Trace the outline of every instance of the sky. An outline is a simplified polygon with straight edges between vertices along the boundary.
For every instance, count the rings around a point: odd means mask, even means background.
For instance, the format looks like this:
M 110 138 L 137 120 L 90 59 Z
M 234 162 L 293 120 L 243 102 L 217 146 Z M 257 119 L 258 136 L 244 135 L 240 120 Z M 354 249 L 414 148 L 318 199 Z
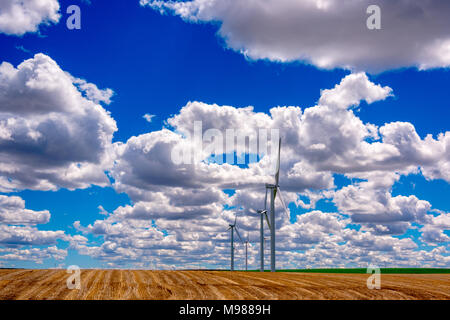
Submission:
M 270 140 L 267 152 L 245 149 L 245 144 L 226 144 L 223 153 L 232 156 L 230 161 L 215 162 L 206 135 L 225 136 L 227 129 L 262 143 L 260 130 L 275 130 L 282 139 L 280 187 L 289 212 L 276 199 L 277 268 L 389 266 L 394 267 L 450 267 L 450 133 L 449 128 L 450 4 L 438 0 L 398 2 L 387 1 L 285 0 L 226 1 L 212 0 L 169 1 L 5 0 L 0 5 L 0 267 L 50 268 L 77 265 L 83 268 L 150 268 L 154 269 L 229 268 L 230 258 L 229 224 L 236 218 L 240 234 L 249 240 L 249 267 L 259 268 L 259 217 L 253 212 L 264 207 L 265 183 L 273 183 L 273 157 L 277 139 Z M 373 3 L 380 8 L 381 29 L 369 29 L 366 22 L 371 15 L 365 11 Z M 67 8 L 74 4 L 80 8 L 80 29 L 69 29 Z M 244 268 L 244 246 L 237 242 L 235 267 Z M 192 156 L 189 163 L 175 163 L 174 151 L 181 150 Z M 202 123 L 203 141 L 194 140 L 195 123 Z M 236 163 L 242 149 L 245 155 L 243 164 Z

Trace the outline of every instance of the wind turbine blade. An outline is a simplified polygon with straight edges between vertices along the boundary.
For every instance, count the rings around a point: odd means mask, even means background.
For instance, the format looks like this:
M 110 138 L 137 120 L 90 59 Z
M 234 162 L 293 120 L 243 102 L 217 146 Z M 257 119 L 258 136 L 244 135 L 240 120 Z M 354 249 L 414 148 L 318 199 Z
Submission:
M 256 209 L 251 208 L 250 207 L 249 212 L 254 214 L 258 212 L 255 210 Z
M 265 212 L 264 213 L 266 219 L 267 225 L 268 223 L 269 230 L 271 230 L 270 223 L 268 218 L 267 211 Z
M 265 198 L 264 203 L 264 210 L 267 210 L 267 196 L 268 190 L 266 186 Z
M 290 219 L 290 215 L 288 211 L 285 203 L 282 197 L 281 190 L 278 186 L 277 188 L 279 191 L 279 198 L 283 206 L 283 207 L 288 219 Z
M 275 185 L 278 185 L 279 179 L 280 163 L 280 158 L 281 142 L 281 138 L 279 139 L 278 154 L 277 163 L 275 177 Z
M 242 244 L 243 242 L 244 244 L 244 242 L 241 237 L 238 231 L 237 227 L 235 227 L 236 234 L 237 234 Z

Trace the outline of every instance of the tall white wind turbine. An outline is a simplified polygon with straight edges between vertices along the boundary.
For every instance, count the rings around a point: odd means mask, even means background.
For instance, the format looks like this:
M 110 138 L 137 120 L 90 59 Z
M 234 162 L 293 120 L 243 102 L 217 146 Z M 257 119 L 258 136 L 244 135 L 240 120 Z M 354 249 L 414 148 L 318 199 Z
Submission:
M 284 210 L 289 220 L 289 214 L 281 194 L 281 191 L 279 185 L 280 161 L 281 143 L 281 139 L 280 137 L 278 148 L 278 155 L 275 175 L 274 179 L 276 184 L 266 184 L 266 196 L 268 190 L 270 193 L 270 227 L 269 225 L 270 231 L 270 238 L 271 268 L 271 272 L 275 272 L 276 269 L 275 254 L 275 201 L 277 193 L 278 193 L 281 202 L 284 208 Z M 267 203 L 267 195 L 265 200 Z M 266 202 L 264 206 L 266 207 Z
M 248 271 L 248 252 L 249 236 L 247 231 L 247 238 L 245 242 L 245 270 Z

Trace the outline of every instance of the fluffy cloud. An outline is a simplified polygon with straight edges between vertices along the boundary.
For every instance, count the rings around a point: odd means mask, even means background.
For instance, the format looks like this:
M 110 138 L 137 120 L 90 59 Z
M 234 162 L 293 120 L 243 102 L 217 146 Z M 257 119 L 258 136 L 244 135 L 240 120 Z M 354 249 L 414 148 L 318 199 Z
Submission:
M 326 213 L 319 211 L 311 211 L 297 217 L 295 223 L 290 224 L 286 224 L 278 231 L 277 238 L 280 243 L 278 246 L 281 250 L 311 249 L 313 244 L 317 244 L 342 240 L 342 236 L 343 230 L 348 223 L 348 220 L 336 213 Z
M 67 250 L 58 248 L 56 243 L 60 240 L 69 242 L 74 245 L 84 243 L 87 239 L 79 235 L 72 236 L 66 235 L 64 231 L 60 230 L 53 231 L 49 230 L 39 230 L 35 225 L 48 223 L 50 219 L 50 214 L 47 210 L 41 211 L 35 211 L 25 208 L 25 201 L 21 198 L 17 196 L 8 196 L 0 195 L 0 262 L 9 261 L 32 261 L 41 265 L 44 260 L 52 258 L 59 260 L 63 260 L 67 255 Z
M 429 222 L 430 217 L 428 215 L 431 209 L 431 204 L 414 196 L 397 196 L 393 197 L 391 194 L 391 187 L 399 179 L 400 175 L 392 173 L 380 172 L 374 172 L 367 174 L 360 174 L 359 177 L 367 180 L 355 183 L 337 190 L 333 196 L 333 200 L 340 211 L 351 216 L 352 222 L 363 224 L 377 233 L 384 234 L 403 234 L 410 226 L 412 222 L 423 224 Z
M 450 182 L 450 132 L 440 133 L 436 140 L 429 134 L 422 140 L 417 133 L 413 125 L 409 123 L 399 122 L 395 122 L 387 124 L 380 128 L 380 132 L 383 137 L 383 141 L 387 144 L 395 148 L 396 152 L 391 155 L 386 161 L 397 164 L 398 168 L 401 166 L 406 167 L 410 165 L 420 166 L 425 177 L 429 179 L 442 179 Z
M 422 140 L 411 123 L 393 122 L 380 127 L 367 123 L 363 123 L 355 114 L 352 107 L 358 106 L 361 100 L 365 100 L 369 103 L 385 99 L 392 94 L 392 89 L 388 87 L 382 87 L 373 83 L 363 74 L 351 74 L 343 79 L 335 88 L 328 90 L 323 90 L 317 106 L 305 109 L 298 129 L 300 138 L 297 148 L 298 152 L 304 155 L 317 169 L 343 173 L 360 173 L 382 170 L 388 172 L 400 171 L 404 173 L 411 172 L 420 167 L 426 178 L 433 179 L 439 178 L 448 180 L 449 151 L 449 133 L 440 133 L 436 140 L 429 134 Z
M 332 89 L 322 90 L 318 105 L 333 107 L 335 109 L 346 109 L 352 106 L 358 106 L 363 100 L 370 104 L 374 102 L 386 99 L 392 93 L 392 89 L 386 86 L 384 87 L 375 84 L 369 80 L 366 74 L 362 73 L 354 73 L 356 74 L 351 74 L 346 77 Z
M 112 94 L 112 90 L 99 90 L 95 85 L 74 77 L 60 69 L 56 62 L 44 54 L 37 54 L 31 59 L 24 61 L 17 68 L 4 61 L 0 67 L 0 191 L 7 191 L 18 189 L 32 189 L 47 190 L 62 187 L 73 189 L 86 187 L 91 184 L 108 185 L 109 181 L 104 172 L 111 162 L 114 148 L 111 142 L 114 133 L 117 129 L 115 121 L 99 102 L 109 103 Z
M 424 69 L 450 66 L 450 39 L 448 31 L 450 24 L 448 18 L 450 11 L 450 4 L 445 1 L 436 0 L 426 1 L 417 0 L 409 1 L 398 1 L 380 0 L 375 3 L 371 1 L 309 0 L 296 1 L 288 0 L 257 0 L 251 1 L 231 0 L 227 1 L 217 0 L 168 1 L 150 0 L 140 0 L 141 5 L 150 7 L 162 13 L 170 12 L 189 22 L 219 24 L 218 34 L 225 42 L 228 47 L 252 59 L 267 59 L 280 62 L 301 61 L 312 64 L 320 68 L 332 69 L 336 67 L 377 72 L 397 68 L 413 66 Z M 381 9 L 381 30 L 369 30 L 366 25 L 367 18 L 366 9 L 373 4 L 377 4 Z
M 14 262 L 23 261 L 29 261 L 34 263 L 41 264 L 46 260 L 50 259 L 59 260 L 64 260 L 68 253 L 68 249 L 75 249 L 84 246 L 88 242 L 87 238 L 81 235 L 69 235 L 61 230 L 41 230 L 33 225 L 40 224 L 45 224 L 49 222 L 50 214 L 47 210 L 43 211 L 35 211 L 26 209 L 24 200 L 16 196 L 0 196 L 0 265 L 11 267 L 15 265 Z M 69 247 L 66 249 L 59 248 L 59 241 L 69 243 Z
M 373 234 L 365 232 L 359 232 L 352 230 L 343 238 L 349 241 L 349 247 L 360 247 L 369 249 L 371 251 L 396 251 L 416 249 L 417 245 L 412 240 L 407 238 L 403 239 L 398 239 L 393 237 L 387 236 L 374 236 Z
M 227 163 L 221 164 L 204 162 L 208 155 L 201 156 L 196 162 L 176 164 L 173 159 L 173 151 L 176 146 L 186 150 L 190 154 L 200 153 L 195 143 L 167 129 L 129 138 L 126 144 L 121 145 L 118 149 L 119 156 L 110 172 L 115 180 L 114 187 L 119 191 L 128 193 L 134 201 L 155 198 L 154 192 L 161 190 L 169 194 L 173 192 L 169 189 L 179 187 L 189 191 L 190 189 L 241 188 L 259 185 L 270 179 L 267 172 L 258 165 L 249 165 L 249 168 L 243 168 Z M 216 191 L 209 194 L 215 196 Z
M 439 215 L 430 218 L 431 221 L 422 228 L 421 227 L 422 235 L 422 241 L 432 244 L 446 243 L 450 242 L 450 237 L 443 232 L 446 230 L 450 230 L 450 213 L 439 212 Z
M 148 122 L 151 123 L 154 117 L 156 117 L 156 115 L 150 114 L 146 113 L 148 114 L 144 114 L 143 118 Z
M 30 210 L 25 208 L 25 201 L 19 197 L 15 196 L 7 197 L 9 196 L 0 195 L 0 223 L 4 224 L 27 225 L 44 224 L 48 222 L 50 218 L 50 214 L 47 210 L 43 211 L 36 211 Z
M 17 0 L 2 0 L 0 3 L 0 33 L 4 33 L 10 35 L 22 35 L 28 32 L 34 32 L 38 31 L 40 25 L 48 25 L 54 23 L 58 23 L 60 16 L 59 12 L 60 6 L 57 0 L 29 0 L 25 1 Z
M 0 259 L 12 261 L 32 261 L 38 264 L 42 264 L 44 260 L 50 259 L 52 258 L 56 260 L 64 260 L 67 255 L 67 250 L 63 249 L 60 249 L 55 246 L 44 248 L 31 248 L 27 249 L 7 248 L 6 249 L 0 248 Z
M 4 246 L 15 247 L 29 245 L 54 245 L 58 239 L 64 239 L 65 237 L 64 231 L 41 231 L 36 228 L 27 226 L 24 227 L 20 226 L 14 226 L 0 225 L 1 234 L 0 235 L 0 244 Z

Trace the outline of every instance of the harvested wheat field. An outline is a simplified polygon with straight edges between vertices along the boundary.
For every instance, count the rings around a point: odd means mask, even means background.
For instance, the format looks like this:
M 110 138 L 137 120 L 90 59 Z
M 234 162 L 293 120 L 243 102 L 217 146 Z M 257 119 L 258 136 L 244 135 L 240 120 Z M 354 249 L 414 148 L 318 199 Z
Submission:
M 15 299 L 19 300 L 36 299 L 55 299 L 62 300 L 85 299 L 91 300 L 114 299 L 262 299 L 445 299 L 450 300 L 450 274 L 394 274 L 381 276 L 381 290 L 369 290 L 365 284 L 369 274 L 330 274 L 281 272 L 273 273 L 210 271 L 155 271 L 133 270 L 81 270 L 81 289 L 68 290 L 66 282 L 70 275 L 64 270 L 39 270 L 8 269 L 0 271 L 0 299 Z

